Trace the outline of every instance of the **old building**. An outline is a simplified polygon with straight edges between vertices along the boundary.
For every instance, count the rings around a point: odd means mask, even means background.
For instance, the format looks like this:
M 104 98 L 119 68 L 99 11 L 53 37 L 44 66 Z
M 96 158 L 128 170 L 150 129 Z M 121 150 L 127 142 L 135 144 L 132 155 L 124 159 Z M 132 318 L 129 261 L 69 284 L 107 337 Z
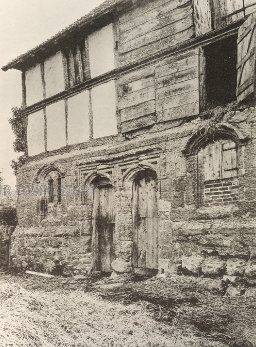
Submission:
M 209 276 L 241 276 L 251 284 L 256 283 L 256 91 L 256 0 L 108 0 L 92 12 L 44 43 L 9 63 L 3 69 L 17 69 L 22 71 L 23 102 L 27 133 L 27 160 L 18 171 L 18 224 L 12 240 L 12 262 L 15 267 L 50 272 L 57 266 L 66 274 L 82 274 L 92 271 L 112 272 L 147 271 Z

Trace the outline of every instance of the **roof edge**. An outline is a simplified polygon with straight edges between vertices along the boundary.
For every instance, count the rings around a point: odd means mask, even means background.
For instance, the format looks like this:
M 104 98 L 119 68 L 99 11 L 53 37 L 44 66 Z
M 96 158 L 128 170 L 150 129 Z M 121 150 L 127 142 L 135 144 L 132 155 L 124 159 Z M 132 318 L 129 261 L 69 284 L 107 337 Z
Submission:
M 57 48 L 65 38 L 69 37 L 77 31 L 84 29 L 87 26 L 96 24 L 94 22 L 99 20 L 102 16 L 111 15 L 119 6 L 129 4 L 131 1 L 134 2 L 134 0 L 106 0 L 100 5 L 92 10 L 87 14 L 75 21 L 75 22 L 45 41 L 41 44 L 12 60 L 1 68 L 5 71 L 12 69 L 22 70 L 22 66 L 24 66 L 27 61 L 31 60 L 39 54 L 48 50 L 53 50 Z

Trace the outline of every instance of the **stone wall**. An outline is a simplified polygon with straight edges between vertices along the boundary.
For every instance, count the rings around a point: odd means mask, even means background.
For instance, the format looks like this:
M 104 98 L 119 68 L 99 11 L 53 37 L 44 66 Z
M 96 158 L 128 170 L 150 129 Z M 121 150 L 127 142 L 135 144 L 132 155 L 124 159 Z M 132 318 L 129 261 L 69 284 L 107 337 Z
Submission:
M 212 202 L 210 206 L 202 200 L 200 194 L 196 154 L 189 155 L 184 152 L 199 127 L 206 122 L 199 118 L 184 123 L 178 127 L 156 125 L 153 129 L 143 134 L 126 139 L 122 137 L 105 139 L 92 147 L 82 146 L 54 152 L 51 156 L 44 154 L 36 159 L 31 160 L 18 171 L 18 214 L 19 224 L 12 238 L 12 265 L 23 270 L 28 269 L 69 275 L 89 273 L 93 268 L 93 221 L 92 212 L 93 189 L 90 183 L 96 177 L 100 175 L 108 178 L 114 187 L 115 223 L 113 271 L 122 272 L 132 271 L 133 233 L 132 200 L 132 185 L 134 174 L 149 167 L 157 173 L 159 198 L 158 205 L 159 232 L 158 237 L 158 269 L 160 273 L 189 275 L 216 278 L 236 283 L 245 283 L 250 286 L 255 284 L 256 276 L 256 184 L 256 142 L 255 109 L 245 108 L 231 112 L 228 122 L 223 123 L 228 114 L 224 114 L 222 123 L 236 132 L 239 145 L 239 182 L 236 186 L 237 199 L 226 205 Z M 38 210 L 38 201 L 40 197 L 42 180 L 50 170 L 57 170 L 62 178 L 62 203 L 50 205 L 46 218 L 42 219 Z

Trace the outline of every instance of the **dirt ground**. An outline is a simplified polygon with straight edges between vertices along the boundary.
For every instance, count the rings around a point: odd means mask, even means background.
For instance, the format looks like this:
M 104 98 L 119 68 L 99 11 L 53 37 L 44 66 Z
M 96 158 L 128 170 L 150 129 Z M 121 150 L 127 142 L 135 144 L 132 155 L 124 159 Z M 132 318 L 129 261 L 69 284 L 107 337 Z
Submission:
M 139 278 L 128 279 L 119 278 L 79 277 L 70 279 L 57 277 L 47 278 L 29 275 L 15 275 L 0 273 L 0 347 L 35 347 L 39 346 L 46 347 L 67 346 L 81 347 L 94 346 L 125 346 L 129 347 L 154 346 L 182 347 L 186 346 L 233 347 L 256 347 L 256 298 L 252 296 L 229 297 L 203 286 L 194 278 L 178 276 L 166 279 L 160 278 L 143 279 Z

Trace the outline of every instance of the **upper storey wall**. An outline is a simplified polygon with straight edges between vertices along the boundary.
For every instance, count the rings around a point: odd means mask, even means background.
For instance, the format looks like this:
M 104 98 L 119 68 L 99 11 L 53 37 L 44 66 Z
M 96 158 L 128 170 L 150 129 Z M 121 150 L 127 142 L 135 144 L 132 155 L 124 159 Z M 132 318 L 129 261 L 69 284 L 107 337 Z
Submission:
M 176 0 L 148 0 L 141 2 L 121 15 L 115 17 L 111 22 L 107 21 L 95 31 L 82 33 L 72 41 L 68 41 L 61 50 L 24 73 L 27 98 L 27 123 L 28 155 L 34 155 L 72 145 L 81 144 L 88 141 L 118 134 L 126 135 L 135 131 L 147 131 L 151 126 L 164 127 L 166 122 L 173 122 L 177 124 L 208 109 L 225 105 L 236 100 L 239 102 L 255 94 L 256 86 L 255 72 L 256 66 L 256 15 L 251 15 L 243 23 L 239 20 L 250 10 L 255 9 L 256 0 L 252 2 L 244 1 L 247 6 L 240 9 L 235 2 L 222 1 L 221 14 L 219 21 L 212 20 L 217 17 L 217 0 L 207 2 Z M 238 19 L 237 24 L 228 31 L 222 30 L 220 35 L 206 35 L 212 30 L 219 29 Z M 32 134 L 36 122 L 33 118 L 40 113 L 40 136 Z M 176 46 L 188 42 L 181 50 L 175 50 Z M 203 36 L 203 40 L 192 40 L 196 35 Z M 93 141 L 90 146 L 97 145 L 101 141 Z M 60 140 L 55 137 L 61 132 Z
M 192 0 L 159 0 L 157 1 L 150 1 L 122 15 L 119 20 L 119 55 L 120 65 L 126 65 L 148 57 L 168 48 L 172 47 L 189 39 L 194 36 L 193 11 Z

